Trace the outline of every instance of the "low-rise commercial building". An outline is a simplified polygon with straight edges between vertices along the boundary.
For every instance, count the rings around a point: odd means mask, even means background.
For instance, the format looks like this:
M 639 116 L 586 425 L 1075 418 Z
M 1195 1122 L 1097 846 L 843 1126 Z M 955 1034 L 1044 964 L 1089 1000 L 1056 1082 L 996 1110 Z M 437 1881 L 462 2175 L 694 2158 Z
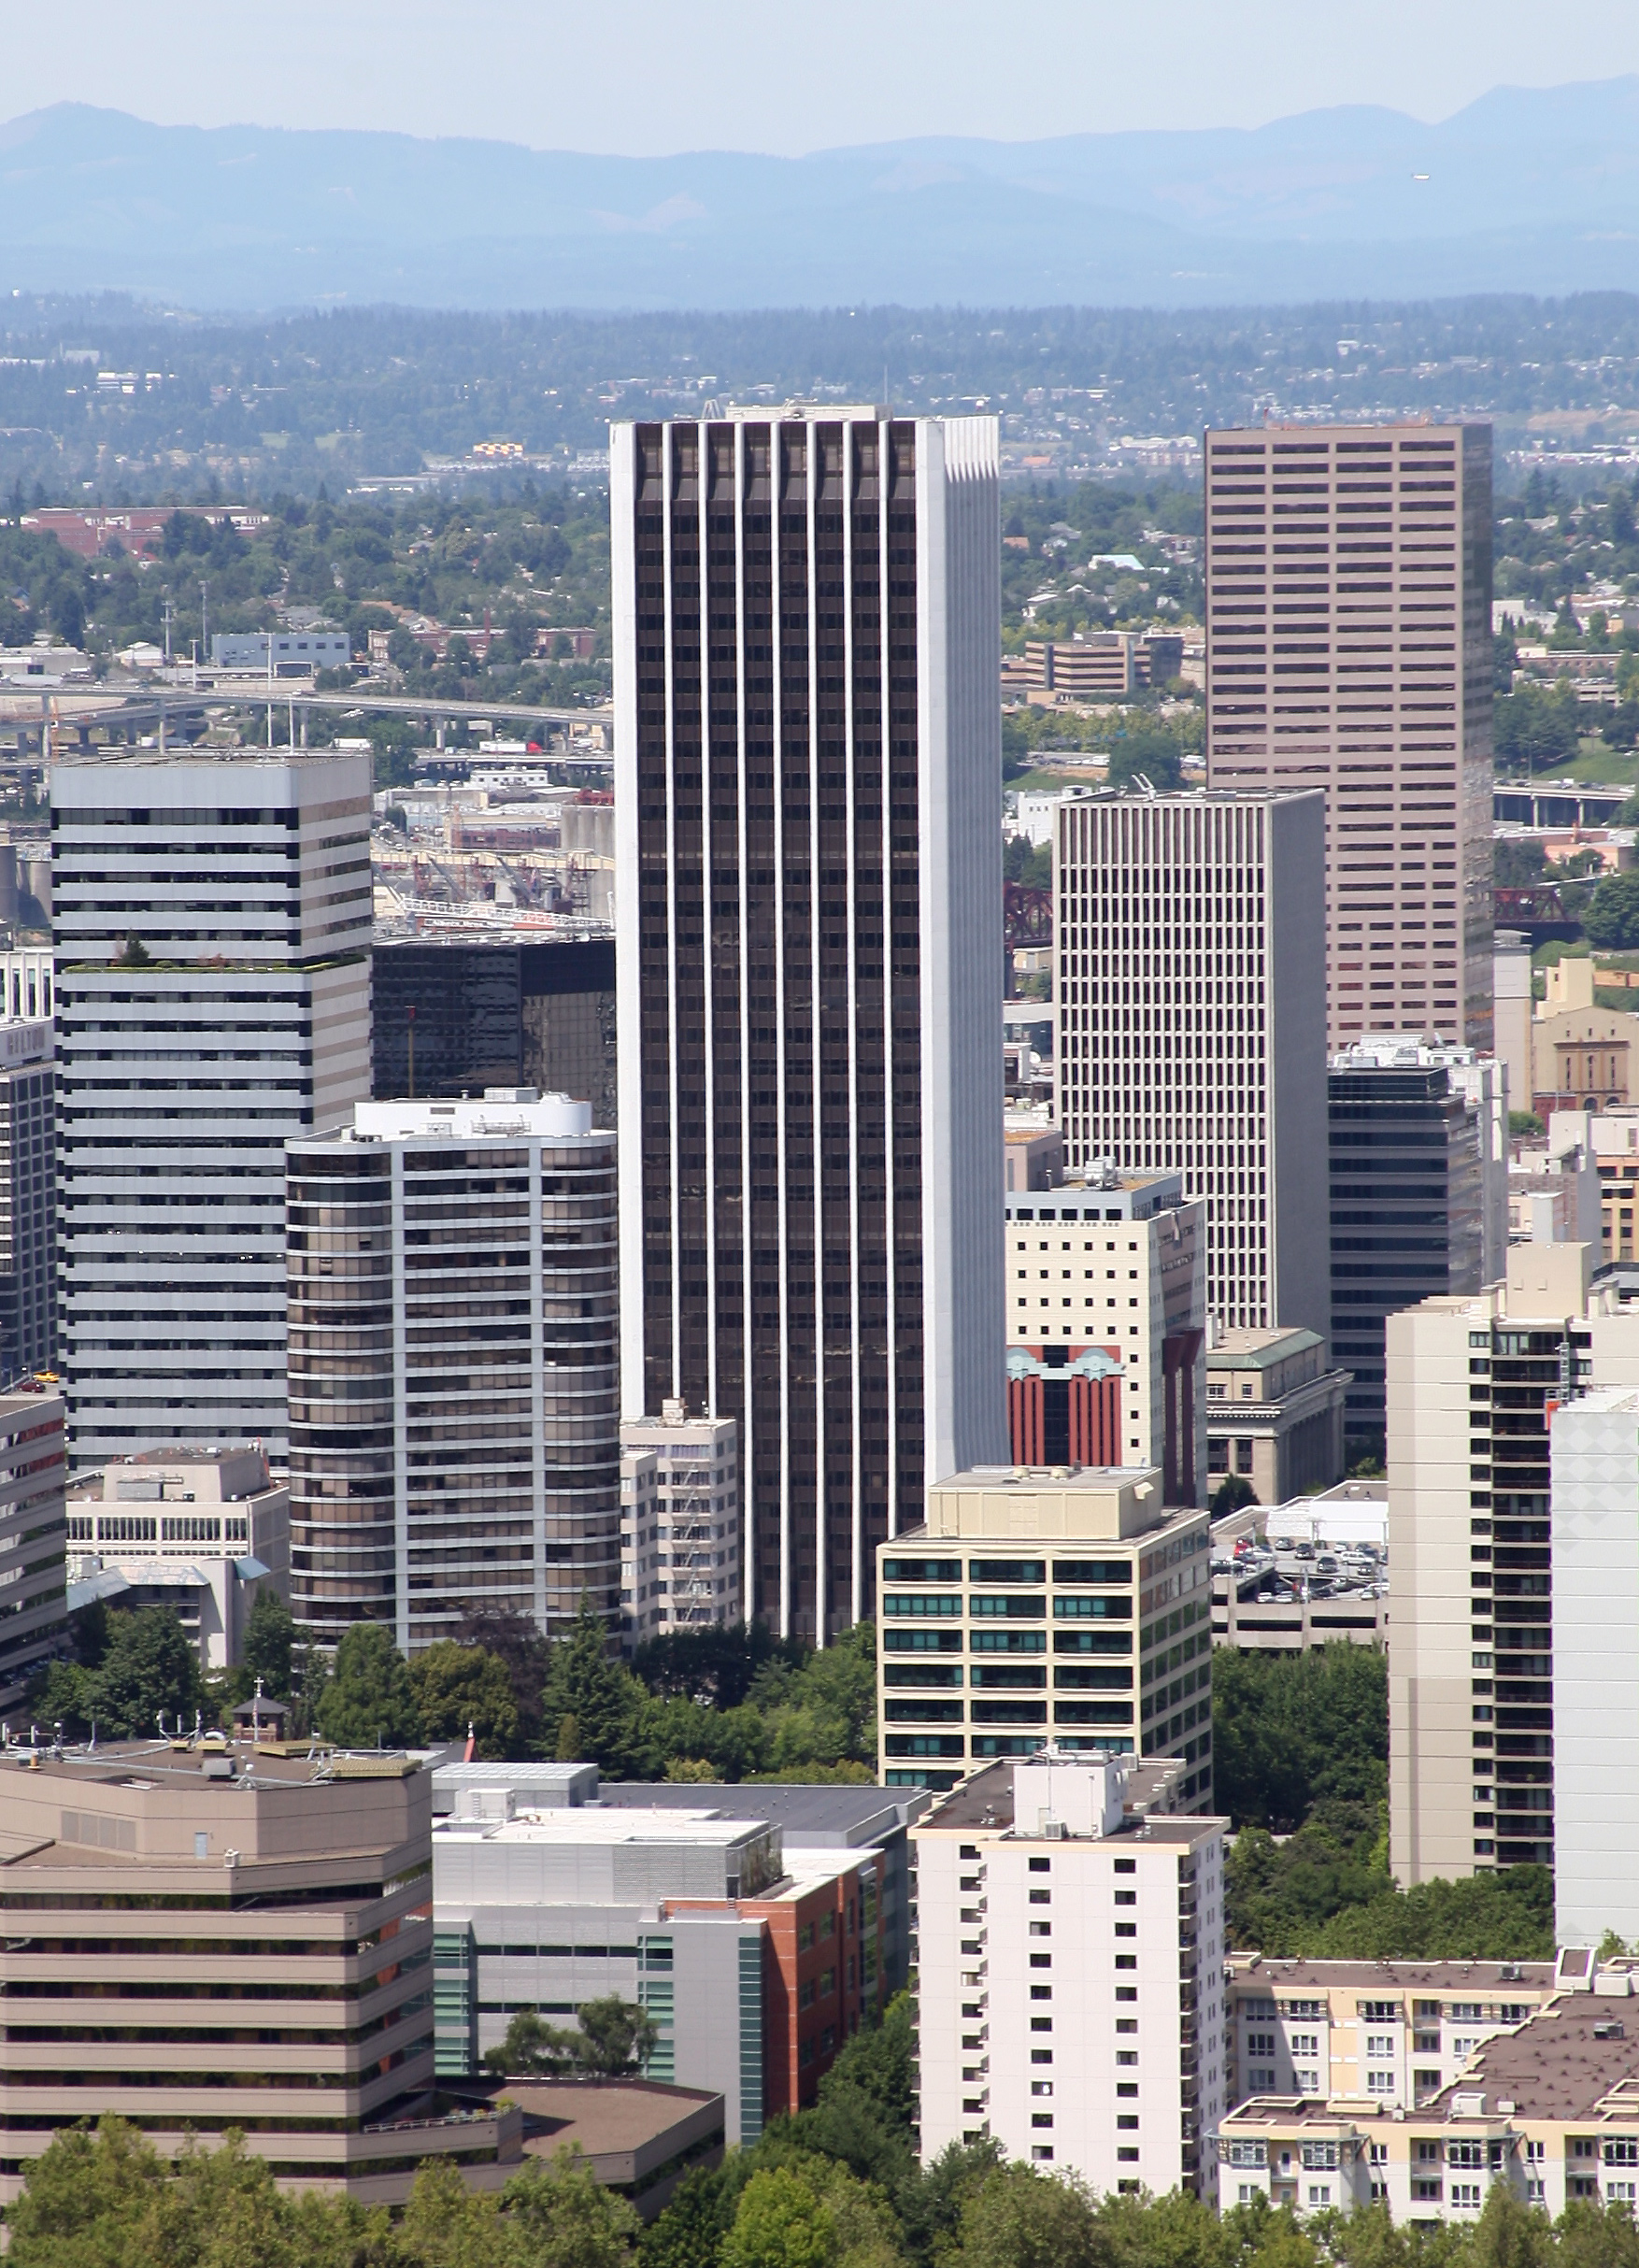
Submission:
M 1224 2116 L 1219 2132 L 1219 2202 L 1224 2208 L 1266 2198 L 1305 2218 L 1316 2213 L 1382 2204 L 1397 2225 L 1474 2225 L 1494 2184 L 1553 2218 L 1575 2203 L 1634 2209 L 1639 2201 L 1639 2028 L 1626 2019 L 1632 1977 L 1623 1971 L 1594 1974 L 1587 1955 L 1575 1976 L 1561 1955 L 1557 1990 L 1534 2014 L 1478 2043 L 1460 2077 L 1411 2112 L 1386 2104 L 1261 2094 Z
M 1202 1502 L 1205 1470 L 1205 1205 L 1185 1198 L 1181 1173 L 1121 1171 L 1110 1161 L 1099 1160 L 1057 1187 L 1009 1191 L 1005 1200 L 1008 1287 L 1007 1387 L 1012 1453 L 1019 1464 L 1157 1465 L 1170 1505 Z
M 507 1763 L 444 1763 L 434 1770 L 435 1818 L 451 1816 L 462 1789 L 510 1790 L 517 1806 L 533 1811 L 592 1804 L 646 1810 L 668 1809 L 769 1823 L 778 1828 L 787 1855 L 850 1849 L 874 1862 L 880 1912 L 880 1954 L 885 1997 L 891 1998 L 908 1984 L 913 1958 L 913 1899 L 907 1827 L 928 1805 L 927 1792 L 916 1789 L 792 1783 L 713 1785 L 602 1781 L 596 1765 L 531 1762 Z
M 975 1468 L 928 1488 L 925 1523 L 878 1547 L 878 1710 L 883 1776 L 888 1785 L 947 1790 L 983 1762 L 1032 1754 L 1049 1737 L 1065 1750 L 1184 1760 L 1181 1800 L 1205 1808 L 1211 1790 L 1210 1611 L 1207 1517 L 1203 1510 L 1168 1508 L 1156 1467 Z
M 918 2116 L 925 2162 L 953 2143 L 992 2137 L 1009 2158 L 1080 2175 L 1101 2190 L 1212 2190 L 1208 2147 L 1226 2102 L 1221 2055 L 1222 1819 L 1147 1811 L 1136 1783 L 1145 1776 L 1120 1760 L 1045 1750 L 1029 1760 L 991 1764 L 937 1804 L 912 1833 L 919 1857 L 920 2039 Z
M 434 2091 L 429 1775 L 407 1757 L 285 1756 L 275 1747 L 140 1741 L 64 1750 L 7 1748 L 0 1757 L 0 1842 L 6 1902 L 29 1919 L 0 1952 L 0 1986 L 28 2021 L 8 2023 L 0 2052 L 0 2109 L 7 2137 L 0 2200 L 9 2204 L 57 2129 L 108 2111 L 134 2122 L 168 2158 L 192 2131 L 207 2142 L 235 2128 L 290 2186 L 341 2188 L 370 2201 L 402 2200 L 426 2157 L 449 2153 L 479 2177 L 520 2151 L 517 2112 L 438 2116 Z
M 1208 1486 L 1214 1490 L 1232 1474 L 1247 1480 L 1260 1503 L 1278 1504 L 1312 1489 L 1326 1488 L 1341 1477 L 1344 1468 L 1345 1406 L 1350 1374 L 1328 1366 L 1325 1341 L 1317 1332 L 1279 1329 L 1233 1329 L 1220 1333 L 1205 1352 Z
M 257 1444 L 217 1449 L 175 1445 L 136 1454 L 73 1477 L 65 1505 L 70 1609 L 100 1602 L 128 1608 L 159 1603 L 176 1610 L 207 1673 L 236 1665 L 257 1595 L 269 1587 L 288 1605 L 290 1587 L 289 1486 L 272 1477 L 264 1452 Z
M 744 1615 L 741 1523 L 736 1421 L 731 1418 L 690 1417 L 682 1401 L 667 1400 L 659 1418 L 628 1419 L 621 1421 L 620 1625 L 631 1646 L 670 1631 L 736 1621 Z
M 1442 1962 L 1280 1960 L 1255 1953 L 1231 1953 L 1226 1968 L 1224 2047 L 1227 2101 L 1271 2094 L 1336 2102 L 1358 2099 L 1379 2110 L 1412 2111 L 1461 2077 L 1475 2051 L 1495 2033 L 1524 2022 L 1548 2002 L 1558 1989 L 1554 1962 Z
M 493 1778 L 460 1781 L 434 1835 L 439 2006 L 438 2069 L 451 2077 L 474 2071 L 522 2008 L 572 2019 L 582 2004 L 614 1992 L 647 2008 L 660 2033 L 646 2075 L 721 2094 L 728 2140 L 753 2142 L 769 2118 L 810 2104 L 842 2045 L 887 1995 L 882 1951 L 881 1867 L 871 1849 L 841 1845 L 786 1849 L 781 1829 L 765 1817 L 727 1815 L 700 1789 L 690 1806 L 556 1802 L 533 1809 L 512 1786 Z

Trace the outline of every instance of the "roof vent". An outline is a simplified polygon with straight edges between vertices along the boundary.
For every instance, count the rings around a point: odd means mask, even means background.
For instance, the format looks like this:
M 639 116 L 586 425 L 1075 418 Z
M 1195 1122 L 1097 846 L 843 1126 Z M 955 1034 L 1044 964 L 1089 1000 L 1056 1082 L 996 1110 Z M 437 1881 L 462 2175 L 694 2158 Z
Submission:
M 1600 2040 L 1621 2039 L 1625 2037 L 1625 2024 L 1619 2019 L 1606 2019 L 1595 2023 L 1593 2029 L 1593 2037 Z

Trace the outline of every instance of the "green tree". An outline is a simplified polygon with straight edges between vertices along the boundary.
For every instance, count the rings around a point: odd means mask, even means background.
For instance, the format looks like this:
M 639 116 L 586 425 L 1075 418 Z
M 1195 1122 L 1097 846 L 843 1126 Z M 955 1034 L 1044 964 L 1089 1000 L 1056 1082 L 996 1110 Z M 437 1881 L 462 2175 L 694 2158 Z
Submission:
M 478 1647 L 443 1639 L 417 1652 L 408 1665 L 416 1712 L 424 1740 L 462 1739 L 471 1725 L 476 1734 L 476 1755 L 483 1761 L 500 1761 L 516 1753 L 519 1726 L 518 1711 L 506 1663 Z
M 958 2245 L 948 2258 L 951 2268 L 1104 2268 L 1105 2253 L 1091 2203 L 1082 2185 L 1073 2178 L 1048 2176 L 1018 2162 L 995 2170 L 968 2196 L 962 2215 Z
M 642 2225 L 633 2204 L 599 2181 L 580 2150 L 564 2146 L 548 2162 L 536 2160 L 506 2181 L 502 2192 L 503 2211 L 516 2236 L 519 2268 L 620 2268 L 634 2258 Z
M 876 1755 L 876 1656 L 874 1625 L 862 1621 L 841 1635 L 834 1644 L 810 1655 L 797 1669 L 774 1662 L 760 1672 L 752 1690 L 753 1699 L 768 1714 L 774 1739 L 773 1763 L 777 1770 L 812 1763 L 874 1762 Z
M 9 2260 L 22 2268 L 71 2268 L 72 2263 L 120 2262 L 129 2268 L 141 2257 L 134 2243 L 135 2232 L 165 2185 L 163 2162 L 137 2129 L 110 2115 L 104 2115 L 93 2132 L 83 2126 L 60 2130 L 30 2169 L 22 2193 L 8 2209 Z
M 408 1669 L 384 1624 L 363 1619 L 351 1625 L 336 1648 L 333 1675 L 320 1696 L 316 1711 L 317 1731 L 325 1738 L 350 1748 L 409 1746 L 418 1739 L 420 1731 Z
M 1387 1669 L 1385 1657 L 1373 1648 L 1333 1644 L 1291 1655 L 1219 1648 L 1213 1663 L 1214 1788 L 1216 1804 L 1241 1827 L 1251 1823 L 1290 1834 L 1324 1798 L 1375 1805 L 1386 1799 L 1388 1746 Z
M 514 2253 L 508 2239 L 512 2232 L 503 2226 L 499 2199 L 469 2190 L 458 2167 L 448 2159 L 434 2159 L 424 2162 L 417 2175 L 397 2232 L 402 2258 L 420 2268 L 511 2268 Z
M 245 1632 L 240 1664 L 245 1695 L 254 1692 L 255 1678 L 261 1676 L 264 1694 L 286 1701 L 291 1695 L 294 1624 L 290 1610 L 270 1583 L 264 1583 L 259 1590 Z
M 721 2243 L 719 2258 L 722 2268 L 830 2268 L 840 2249 L 834 2218 L 811 2183 L 792 2169 L 782 2167 L 755 2172 L 742 2192 L 734 2218 Z
M 1526 685 L 1494 703 L 1494 748 L 1503 765 L 1532 774 L 1575 757 L 1579 744 L 1580 725 L 1575 695 L 1568 683 L 1562 679 L 1550 690 Z
M 1110 787 L 1130 790 L 1145 779 L 1159 792 L 1175 792 L 1183 786 L 1182 751 L 1176 739 L 1163 728 L 1141 724 L 1111 743 L 1106 778 Z
M 1258 1504 L 1256 1492 L 1249 1480 L 1240 1474 L 1229 1474 L 1213 1493 L 1210 1505 L 1211 1517 L 1215 1519 L 1222 1519 L 1247 1505 Z
M 640 2245 L 641 2268 L 717 2268 L 720 2247 L 733 2217 L 726 2185 L 716 2171 L 698 2167 L 687 2174 L 664 2209 L 644 2232 Z
M 577 2034 L 570 2028 L 553 2026 L 541 2018 L 535 2007 L 526 2007 L 514 2013 L 502 2044 L 487 2051 L 484 2060 L 487 2068 L 499 2076 L 559 2076 L 575 2069 L 577 2058 Z
M 619 1777 L 629 1772 L 643 1690 L 631 1675 L 609 1657 L 609 1633 L 605 1620 L 584 1595 L 579 1612 L 568 1633 L 554 1644 L 543 1703 L 544 1728 L 560 1760 L 594 1762 L 607 1776 Z M 567 1720 L 572 1719 L 572 1754 L 565 1754 Z
M 157 1605 L 115 1613 L 110 1617 L 108 1644 L 101 1666 L 87 1681 L 86 1703 L 101 1732 L 121 1738 L 155 1733 L 163 1712 L 169 1729 L 191 1724 L 204 1699 L 204 1685 L 197 1654 L 172 1609 Z
M 1608 949 L 1628 949 L 1639 945 L 1639 868 L 1604 877 L 1597 886 L 1584 915 L 1584 928 L 1592 945 Z
M 617 2077 L 634 2075 L 648 2061 L 659 2041 L 659 2028 L 645 2009 L 612 1993 L 580 2004 L 577 2012 L 579 2033 L 576 2050 L 577 2061 L 588 2075 Z

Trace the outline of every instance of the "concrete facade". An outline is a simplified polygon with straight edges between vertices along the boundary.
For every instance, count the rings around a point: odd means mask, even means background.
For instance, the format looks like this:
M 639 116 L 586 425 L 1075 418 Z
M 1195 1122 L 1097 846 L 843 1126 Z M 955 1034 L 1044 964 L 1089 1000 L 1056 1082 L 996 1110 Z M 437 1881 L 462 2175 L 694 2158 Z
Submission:
M 290 1759 L 272 1750 L 145 1742 L 60 1751 L 7 1747 L 0 1760 L 0 1822 L 10 1897 L 29 1896 L 32 1934 L 0 1951 L 0 1979 L 13 1997 L 26 1992 L 33 2020 L 0 2047 L 0 2105 L 9 2131 L 12 2166 L 0 2174 L 0 2199 L 16 2199 L 24 2168 L 49 2147 L 53 2128 L 81 2119 L 89 2103 L 133 2121 L 167 2158 L 195 2131 L 207 2145 L 233 2127 L 289 2187 L 344 2189 L 365 2202 L 402 2202 L 423 2158 L 449 2152 L 489 2164 L 520 2152 L 517 2114 L 447 2121 L 434 2115 L 429 1776 L 406 1757 Z
M 1133 1805 L 1138 1776 L 1118 1761 L 1048 1750 L 1026 1762 L 992 1764 L 938 1804 L 913 1833 L 919 1855 L 921 2018 L 919 2109 L 923 2162 L 964 2140 L 993 2137 L 1007 2158 L 1084 2177 L 1096 2190 L 1211 2192 L 1210 2141 L 1226 2103 L 1221 2055 L 1222 1819 L 1150 1815 Z
M 1179 1172 L 1186 1195 L 1206 1202 L 1206 1312 L 1227 1327 L 1329 1329 L 1325 1247 L 1317 1230 L 1325 1214 L 1324 801 L 1318 794 L 1096 796 L 1061 809 L 1055 865 L 1059 1114 L 1071 1169 L 1110 1157 L 1131 1173 Z
M 26 1391 L 0 1396 L 0 1585 L 5 1585 L 8 1612 L 0 1625 L 0 1708 L 15 1707 L 35 1674 L 68 1643 L 64 1561 L 65 1404 L 56 1392 Z
M 886 1998 L 880 1950 L 880 1863 L 869 1850 L 838 1847 L 786 1851 L 780 1828 L 761 1817 L 726 1817 L 713 1806 L 562 1805 L 525 1811 L 508 1788 L 456 1782 L 454 1811 L 439 1822 L 433 1840 L 440 1980 L 439 2070 L 457 2076 L 503 2041 L 510 2018 L 523 2008 L 572 2018 L 581 2003 L 614 1992 L 647 2008 L 661 2035 L 645 2075 L 721 2094 L 728 2141 L 755 2142 L 767 2118 L 814 2102 L 820 2079 L 865 2013 Z
M 1283 785 L 1324 788 L 1328 1047 L 1337 1049 L 1372 1029 L 1419 1030 L 1486 1051 L 1492 1045 L 1492 863 L 1491 430 L 1488 424 L 1412 423 L 1211 430 L 1206 436 L 1207 766 L 1210 788 L 1277 790 Z M 1280 1319 L 1309 1321 L 1285 1306 Z
M 337 1124 L 369 1090 L 370 777 L 367 756 L 114 757 L 102 750 L 51 766 L 58 1046 L 58 1177 L 63 1199 L 59 1330 L 73 1462 L 81 1466 L 156 1446 L 262 1440 L 277 1463 L 286 1458 L 285 1140 Z
M 1389 1319 L 1388 1449 L 1394 1637 L 1390 1659 L 1390 1865 L 1404 1885 L 1517 1861 L 1553 1863 L 1556 1763 L 1552 1633 L 1554 1578 L 1549 1482 L 1549 1418 L 1552 1408 L 1602 1386 L 1639 1387 L 1639 1311 L 1620 1312 L 1613 1291 L 1590 1291 L 1587 1246 L 1523 1244 L 1510 1248 L 1508 1278 L 1474 1300 L 1432 1299 Z
M 1010 1192 L 1004 1208 L 1007 1240 L 1008 1304 L 1007 1388 L 1012 1451 L 1019 1465 L 1149 1463 L 1161 1467 L 1168 1504 L 1201 1503 L 1206 1472 L 1204 1205 L 1186 1200 L 1178 1174 L 1124 1174 L 1104 1163 L 1051 1189 Z
M 882 1771 L 888 1786 L 948 1790 L 984 1762 L 1031 1754 L 1050 1737 L 1063 1750 L 1183 1760 L 1177 1800 L 1204 1809 L 1211 1790 L 1210 1606 L 1207 1517 L 1201 1509 L 1167 1509 L 1155 1468 L 999 1468 L 955 1475 L 929 1491 L 927 1522 L 880 1548 L 877 1681 Z
M 1327 1367 L 1325 1341 L 1313 1331 L 1276 1330 L 1228 1330 L 1206 1350 L 1207 1488 L 1212 1492 L 1232 1474 L 1248 1480 L 1260 1504 L 1278 1505 L 1312 1490 L 1330 1487 L 1341 1477 L 1344 1466 L 1345 1406 L 1349 1373 Z
M 405 1651 L 453 1635 L 466 1615 L 492 1607 L 529 1616 L 541 1630 L 574 1619 L 584 1596 L 613 1621 L 619 1611 L 620 1527 L 615 1136 L 592 1128 L 590 1105 L 525 1089 L 490 1089 L 482 1101 L 360 1103 L 349 1126 L 290 1146 L 288 1163 L 292 1612 L 306 1634 L 331 1645 L 364 1615 L 390 1620 Z
M 1493 2185 L 1552 2219 L 1575 2204 L 1632 2213 L 1639 2200 L 1639 2044 L 1626 2037 L 1632 1975 L 1621 1966 L 1594 1971 L 1589 1955 L 1560 1956 L 1554 1991 L 1538 2010 L 1477 2040 L 1461 2075 L 1410 2112 L 1384 2102 L 1254 2095 L 1224 2117 L 1218 2139 L 1219 2207 L 1268 2201 L 1304 2220 L 1316 2214 L 1381 2205 L 1397 2226 L 1474 2228 Z
M 1557 1409 L 1550 1423 L 1555 1743 L 1555 1922 L 1560 1945 L 1598 1947 L 1610 1929 L 1630 1944 L 1639 1937 L 1639 1391 L 1605 1387 Z
M 255 1599 L 267 1587 L 288 1605 L 290 1592 L 290 1521 L 288 1484 L 273 1480 L 263 1450 L 242 1447 L 216 1451 L 181 1448 L 142 1453 L 104 1469 L 77 1475 L 69 1488 L 66 1513 L 70 1611 L 98 1602 L 130 1607 L 162 1603 L 176 1611 L 207 1674 L 237 1665 Z
M 680 1405 L 667 1405 L 656 1418 L 624 1420 L 621 1425 L 620 1619 L 623 1632 L 632 1646 L 670 1630 L 705 1627 L 739 1620 L 743 1595 L 740 1564 L 742 1529 L 736 1426 L 734 1419 L 689 1417 Z

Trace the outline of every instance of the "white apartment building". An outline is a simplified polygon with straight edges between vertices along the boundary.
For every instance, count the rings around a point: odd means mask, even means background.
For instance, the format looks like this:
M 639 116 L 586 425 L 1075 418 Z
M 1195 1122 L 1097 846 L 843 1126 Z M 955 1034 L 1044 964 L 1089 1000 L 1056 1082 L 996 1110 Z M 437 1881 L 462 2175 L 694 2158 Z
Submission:
M 1389 1318 L 1387 1335 L 1390 1558 L 1393 1572 L 1393 1635 L 1390 1669 L 1391 1869 L 1404 1885 L 1518 1862 L 1554 1863 L 1557 1765 L 1554 1619 L 1557 1558 L 1550 1520 L 1549 1419 L 1554 1409 L 1603 1386 L 1639 1387 L 1639 1311 L 1618 1309 L 1614 1292 L 1590 1288 L 1587 1245 L 1531 1243 L 1509 1248 L 1507 1279 L 1475 1297 L 1436 1297 Z
M 369 759 L 358 755 L 113 756 L 103 750 L 52 764 L 61 1275 L 59 1330 L 74 1463 L 98 1463 L 148 1448 L 260 1440 L 278 1463 L 286 1448 L 284 1143 L 340 1120 L 370 1090 L 369 963 L 372 926 Z
M 733 1418 L 690 1418 L 682 1402 L 667 1401 L 659 1418 L 621 1421 L 620 1620 L 629 1643 L 635 1645 L 665 1632 L 737 1621 L 742 1616 L 737 1427 Z
M 60 1393 L 31 1391 L 0 1396 L 0 1583 L 5 1589 L 8 1610 L 0 1623 L 0 1708 L 15 1707 L 32 1678 L 53 1654 L 64 1651 L 67 1632 L 64 1564 L 65 1405 Z
M 1105 1756 L 1072 1757 L 1051 1747 L 1026 1761 L 998 1763 L 977 1773 L 911 1829 L 919 1861 L 919 2132 L 924 2162 L 962 2141 L 993 2136 L 1008 2158 L 1078 2175 L 1099 2190 L 1212 2193 L 1211 2144 L 1226 2102 L 1221 2054 L 1222 1819 L 1160 1814 L 1144 1807 L 1145 1771 Z
M 1188 1195 L 1206 1202 L 1205 1309 L 1229 1328 L 1329 1327 L 1327 1249 L 1318 1226 L 1326 1219 L 1324 801 L 1317 793 L 1257 795 L 1095 796 L 1060 812 L 1055 867 L 1059 1115 L 1071 1168 L 1113 1157 L 1130 1173 L 1177 1172 Z
M 1639 1937 L 1639 1391 L 1630 1387 L 1598 1388 L 1555 1411 L 1550 1424 L 1556 1819 L 1555 1914 L 1558 1943 L 1596 1947 L 1611 1929 L 1630 1944 Z
M 1492 1044 L 1491 429 L 1487 424 L 1400 423 L 1212 430 L 1206 437 L 1207 771 L 1211 789 L 1323 788 L 1326 796 L 1325 913 L 1330 1048 L 1375 1030 L 1426 1031 L 1488 1051 Z
M 1110 1161 L 1096 1161 L 1072 1180 L 1048 1190 L 1010 1191 L 1006 1197 L 1009 1424 L 1017 1464 L 1159 1465 L 1168 1505 L 1202 1503 L 1206 1476 L 1204 1204 L 1185 1199 L 1179 1174 L 1121 1174 Z
M 307 1636 L 329 1645 L 363 1616 L 386 1620 L 406 1651 L 454 1634 L 467 1618 L 489 1609 L 527 1615 L 543 1630 L 574 1618 L 585 1594 L 613 1622 L 619 1611 L 620 1448 L 617 1403 L 616 1135 L 592 1128 L 591 1105 L 525 1088 L 492 1088 L 480 1100 L 360 1102 L 348 1125 L 290 1144 L 288 1200 L 292 1614 Z
M 1413 2111 L 1461 2077 L 1475 2049 L 1496 2033 L 1525 2022 L 1558 1990 L 1554 1962 L 1354 1961 L 1270 1958 L 1260 1953 L 1230 1953 L 1226 1974 L 1224 2045 L 1227 2101 L 1270 2094 L 1332 2102 L 1361 2100 L 1376 2110 Z
M 1493 2185 L 1553 2218 L 1576 2203 L 1605 2210 L 1639 2206 L 1639 2029 L 1628 2019 L 1633 1979 L 1630 1964 L 1596 1968 L 1585 1948 L 1560 1954 L 1551 1992 L 1516 2021 L 1478 2036 L 1460 2075 L 1414 2107 L 1358 2096 L 1307 2098 L 1297 2092 L 1255 2094 L 1222 2117 L 1217 2142 L 1219 2208 L 1268 2201 L 1305 2220 L 1315 2214 L 1382 2205 L 1396 2226 L 1474 2228 Z
M 1182 1760 L 1176 1801 L 1204 1810 L 1211 1794 L 1211 1643 L 1207 1514 L 1167 1507 L 1157 1468 L 979 1468 L 949 1477 L 928 1490 L 926 1523 L 879 1548 L 877 1673 L 882 1777 L 887 1786 L 947 1789 L 991 1760 L 1027 1756 L 1049 1739 L 1065 1751 Z
M 97 1602 L 127 1607 L 162 1603 L 176 1611 L 207 1674 L 237 1664 L 250 1615 L 261 1590 L 270 1587 L 288 1604 L 290 1588 L 290 1505 L 288 1486 L 272 1476 L 263 1449 L 243 1445 L 216 1450 L 178 1447 L 135 1454 L 101 1470 L 77 1474 L 69 1486 L 66 1514 L 70 1610 Z
M 995 672 L 1001 615 L 997 419 L 901 417 L 878 404 L 730 409 L 719 418 L 611 426 L 610 467 L 619 958 L 622 1404 L 627 1418 L 650 1416 L 673 1396 L 739 1421 L 746 1612 L 820 1642 L 870 1613 L 875 1547 L 918 1517 L 926 1482 L 1005 1450 L 1001 1181 L 1000 725 Z

